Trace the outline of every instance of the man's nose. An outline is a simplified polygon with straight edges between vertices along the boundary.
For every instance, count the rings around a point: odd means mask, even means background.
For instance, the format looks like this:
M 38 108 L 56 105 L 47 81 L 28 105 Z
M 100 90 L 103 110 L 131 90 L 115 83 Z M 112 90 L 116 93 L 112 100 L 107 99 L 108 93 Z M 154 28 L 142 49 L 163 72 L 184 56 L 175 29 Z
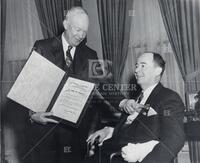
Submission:
M 79 39 L 84 39 L 86 36 L 85 32 L 81 31 L 78 32 Z
M 137 73 L 139 71 L 139 67 L 136 67 L 135 69 L 135 73 Z

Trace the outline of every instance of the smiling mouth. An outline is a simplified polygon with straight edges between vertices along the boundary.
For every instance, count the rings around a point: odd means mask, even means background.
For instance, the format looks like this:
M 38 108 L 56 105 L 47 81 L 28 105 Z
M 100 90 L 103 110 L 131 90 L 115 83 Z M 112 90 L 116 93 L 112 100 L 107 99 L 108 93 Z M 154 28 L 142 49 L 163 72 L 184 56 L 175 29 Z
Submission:
M 74 43 L 74 44 L 78 45 L 82 40 L 78 39 L 75 38 Z
M 140 76 L 136 75 L 136 79 L 139 79 L 144 77 L 145 76 Z
M 75 40 L 78 42 L 80 42 L 84 39 L 75 38 Z

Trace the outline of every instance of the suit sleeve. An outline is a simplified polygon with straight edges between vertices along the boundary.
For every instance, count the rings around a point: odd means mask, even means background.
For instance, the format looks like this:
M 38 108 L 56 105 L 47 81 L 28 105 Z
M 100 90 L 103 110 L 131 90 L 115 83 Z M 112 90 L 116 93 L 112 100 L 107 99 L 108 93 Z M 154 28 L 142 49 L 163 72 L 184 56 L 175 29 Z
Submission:
M 184 106 L 181 99 L 180 98 L 177 94 L 173 92 L 172 94 L 168 95 L 165 99 L 160 105 L 159 111 L 160 117 L 160 131 L 159 144 L 157 144 L 151 152 L 146 156 L 142 162 L 143 163 L 161 163 L 159 162 L 166 163 L 170 163 L 177 155 L 179 151 L 180 151 L 184 144 L 185 138 L 183 127 Z
M 35 42 L 32 50 L 34 50 L 40 54 L 43 55 L 43 49 L 42 51 L 43 47 L 43 45 L 42 47 L 40 42 L 42 42 L 40 40 Z

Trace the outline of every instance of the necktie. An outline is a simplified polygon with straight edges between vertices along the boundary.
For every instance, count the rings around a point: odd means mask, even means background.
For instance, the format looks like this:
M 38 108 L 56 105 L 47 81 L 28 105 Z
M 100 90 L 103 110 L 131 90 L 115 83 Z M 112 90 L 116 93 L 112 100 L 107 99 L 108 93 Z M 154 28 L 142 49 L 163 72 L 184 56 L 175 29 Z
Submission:
M 135 112 L 135 113 L 128 116 L 126 121 L 125 124 L 125 125 L 129 124 L 127 125 L 131 124 L 138 115 L 140 113 Z M 137 99 L 137 103 L 140 103 L 144 96 L 143 92 L 141 92 L 138 97 Z M 143 110 L 144 109 L 140 110 L 143 111 Z
M 69 45 L 67 50 L 66 53 L 66 60 L 65 61 L 68 68 L 70 68 L 72 63 L 72 57 L 70 52 L 72 48 L 73 47 Z
M 144 96 L 143 92 L 141 92 L 137 99 L 138 99 L 137 102 L 138 103 L 140 103 L 142 100 Z
M 150 107 L 148 104 L 143 106 L 145 107 L 141 109 L 143 110 L 140 111 L 141 114 L 147 115 L 148 113 L 148 111 Z M 142 100 L 144 96 L 143 92 L 141 92 L 138 98 L 137 103 L 140 103 Z

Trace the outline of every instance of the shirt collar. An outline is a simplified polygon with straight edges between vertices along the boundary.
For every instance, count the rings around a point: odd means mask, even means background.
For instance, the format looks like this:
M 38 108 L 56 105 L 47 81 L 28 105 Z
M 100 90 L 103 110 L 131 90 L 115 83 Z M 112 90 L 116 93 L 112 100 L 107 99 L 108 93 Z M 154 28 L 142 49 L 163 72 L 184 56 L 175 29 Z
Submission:
M 68 49 L 69 44 L 68 43 L 64 37 L 64 32 L 61 37 L 62 41 L 63 49 L 64 54 L 65 54 L 66 54 L 67 49 Z M 74 56 L 76 47 L 72 47 L 71 51 L 70 52 L 70 53 L 72 57 L 73 60 L 74 58 Z M 66 55 L 65 55 L 64 56 L 66 60 Z
M 159 83 L 157 83 L 153 85 L 144 90 L 143 91 L 143 98 L 140 103 L 141 104 L 145 104 L 148 98 L 153 90 L 157 85 Z

